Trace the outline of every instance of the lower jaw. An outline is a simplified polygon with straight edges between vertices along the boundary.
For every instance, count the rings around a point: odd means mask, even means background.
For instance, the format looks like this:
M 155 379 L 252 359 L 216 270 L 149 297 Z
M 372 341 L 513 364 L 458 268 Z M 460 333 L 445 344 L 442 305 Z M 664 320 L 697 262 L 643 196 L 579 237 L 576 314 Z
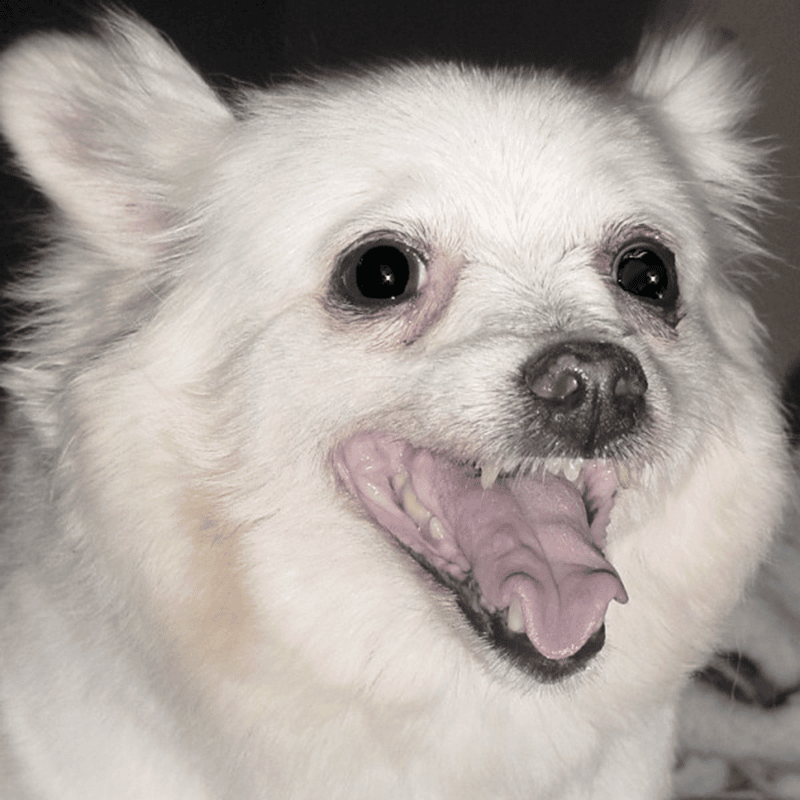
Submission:
M 539 683 L 548 684 L 558 683 L 584 670 L 605 645 L 605 624 L 601 625 L 587 640 L 577 652 L 563 659 L 552 659 L 545 656 L 536 649 L 526 634 L 511 631 L 508 626 L 506 613 L 488 611 L 480 602 L 480 593 L 472 578 L 459 580 L 434 568 L 415 552 L 407 550 L 408 554 L 416 561 L 442 585 L 454 595 L 459 608 L 480 640 L 491 648 L 492 652 L 521 673 L 534 679 Z

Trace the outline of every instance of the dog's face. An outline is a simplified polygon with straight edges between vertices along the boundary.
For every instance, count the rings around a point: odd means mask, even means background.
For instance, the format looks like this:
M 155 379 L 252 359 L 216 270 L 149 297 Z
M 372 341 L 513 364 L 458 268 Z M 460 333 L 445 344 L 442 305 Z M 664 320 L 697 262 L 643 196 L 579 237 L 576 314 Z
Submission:
M 251 93 L 231 113 L 172 51 L 137 23 L 116 19 L 105 43 L 60 39 L 24 46 L 5 63 L 2 122 L 24 165 L 59 208 L 67 240 L 45 265 L 33 298 L 48 302 L 45 333 L 28 343 L 28 360 L 8 380 L 44 444 L 60 454 L 54 494 L 82 557 L 115 578 L 96 589 L 124 596 L 121 605 L 144 631 L 155 618 L 166 642 L 145 649 L 169 673 L 215 697 L 228 716 L 241 690 L 240 712 L 255 726 L 305 715 L 317 724 L 328 708 L 403 699 L 469 716 L 471 693 L 490 693 L 510 749 L 522 747 L 509 718 L 545 749 L 583 713 L 592 727 L 628 708 L 651 709 L 674 695 L 684 674 L 704 654 L 718 617 L 734 602 L 763 549 L 780 502 L 785 465 L 771 383 L 761 364 L 758 325 L 731 279 L 759 251 L 746 219 L 763 195 L 758 149 L 737 134 L 749 93 L 729 55 L 694 34 L 644 49 L 634 70 L 615 85 L 589 88 L 546 73 L 482 73 L 454 66 L 407 67 Z M 569 714 L 550 713 L 566 684 L 572 693 Z M 545 735 L 526 729 L 537 714 L 549 719 Z M 65 53 L 81 70 L 53 67 Z
M 408 75 L 386 77 L 380 100 L 358 87 L 291 124 L 313 139 L 307 151 L 293 154 L 285 182 L 324 144 L 332 159 L 303 180 L 303 197 L 288 200 L 275 227 L 286 233 L 276 248 L 307 267 L 305 276 L 289 262 L 266 277 L 280 295 L 296 287 L 292 300 L 280 299 L 277 336 L 267 331 L 259 358 L 270 375 L 291 375 L 291 384 L 276 394 L 289 416 L 274 430 L 275 412 L 265 415 L 264 449 L 286 434 L 285 452 L 310 424 L 309 450 L 324 442 L 323 479 L 331 461 L 362 515 L 451 590 L 480 638 L 540 680 L 560 679 L 584 666 L 603 647 L 605 607 L 627 599 L 623 581 L 603 554 L 620 480 L 635 494 L 645 469 L 660 468 L 698 434 L 685 420 L 700 413 L 682 398 L 681 381 L 691 384 L 695 365 L 712 361 L 713 347 L 701 330 L 679 335 L 677 330 L 709 267 L 698 258 L 699 224 L 688 211 L 693 206 L 673 168 L 653 161 L 659 145 L 635 117 L 607 99 L 597 100 L 545 77 L 520 85 L 445 71 L 419 74 L 420 90 L 405 97 Z M 278 205 L 268 179 L 276 158 L 265 155 L 262 208 Z M 358 132 L 336 125 L 343 105 L 358 123 Z M 684 279 L 678 268 L 694 256 L 699 267 Z M 295 220 L 315 220 L 301 237 Z M 491 112 L 476 113 L 491 97 Z M 298 341 L 288 352 L 279 342 Z
M 254 343 L 234 385 L 257 399 L 244 443 L 275 499 L 275 523 L 300 534 L 319 561 L 310 572 L 324 588 L 312 604 L 277 576 L 277 597 L 293 596 L 297 609 L 325 607 L 328 578 L 361 605 L 363 595 L 381 597 L 380 625 L 403 627 L 403 609 L 421 591 L 461 610 L 480 649 L 542 682 L 566 678 L 592 662 L 640 611 L 657 572 L 681 573 L 677 594 L 697 589 L 683 585 L 703 536 L 669 516 L 688 502 L 696 469 L 755 412 L 741 413 L 742 395 L 763 401 L 751 314 L 732 289 L 720 264 L 731 257 L 728 243 L 710 232 L 721 228 L 673 144 L 629 98 L 611 93 L 599 96 L 547 76 L 491 77 L 446 68 L 402 71 L 334 86 L 299 107 L 296 97 L 263 100 L 237 153 L 225 164 L 232 174 L 253 176 L 247 192 L 216 207 L 222 230 L 233 226 L 249 292 L 236 311 L 253 325 Z M 392 570 L 349 568 L 336 531 L 344 529 L 350 548 L 363 539 L 392 561 Z M 334 624 L 298 635 L 305 648 L 323 639 Z M 387 590 L 399 580 L 392 572 L 398 559 L 408 586 Z M 624 560 L 651 559 L 656 560 L 640 574 Z M 310 509 L 317 509 L 318 534 L 305 529 Z M 254 225 L 252 209 L 270 209 L 269 217 Z M 212 253 L 210 263 L 230 261 L 235 252 Z M 638 664 L 643 638 L 627 654 Z M 607 608 L 619 621 L 604 627 Z M 739 582 L 726 566 L 724 581 Z

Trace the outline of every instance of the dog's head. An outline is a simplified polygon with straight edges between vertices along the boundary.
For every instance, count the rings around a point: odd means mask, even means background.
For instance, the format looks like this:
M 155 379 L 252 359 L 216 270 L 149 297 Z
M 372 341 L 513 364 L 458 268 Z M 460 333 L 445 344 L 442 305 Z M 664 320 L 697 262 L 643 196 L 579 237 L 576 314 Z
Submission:
M 734 599 L 765 541 L 781 484 L 777 416 L 759 356 L 758 326 L 731 279 L 760 252 L 748 219 L 763 201 L 762 153 L 741 134 L 752 94 L 734 58 L 697 32 L 643 46 L 635 67 L 612 84 L 588 87 L 548 73 L 479 71 L 453 65 L 392 68 L 244 94 L 231 112 L 162 41 L 139 24 L 115 18 L 100 40 L 51 37 L 13 50 L 2 71 L 2 124 L 22 162 L 59 209 L 66 236 L 36 285 L 47 333 L 32 339 L 27 364 L 49 365 L 46 381 L 21 368 L 7 380 L 57 447 L 147 466 L 159 487 L 151 511 L 191 543 L 192 554 L 169 550 L 153 526 L 141 526 L 144 543 L 123 542 L 162 591 L 164 564 L 199 562 L 241 598 L 243 624 L 269 628 L 334 674 L 399 675 L 411 640 L 430 649 L 432 673 L 444 651 L 504 668 L 510 663 L 546 682 L 570 676 L 598 656 L 640 665 L 645 639 L 649 657 L 691 663 L 711 620 Z M 119 470 L 107 468 L 105 513 L 134 503 Z M 225 559 L 202 555 L 211 530 L 230 543 Z M 122 424 L 114 410 L 124 396 L 138 411 Z M 120 436 L 113 457 L 97 444 Z

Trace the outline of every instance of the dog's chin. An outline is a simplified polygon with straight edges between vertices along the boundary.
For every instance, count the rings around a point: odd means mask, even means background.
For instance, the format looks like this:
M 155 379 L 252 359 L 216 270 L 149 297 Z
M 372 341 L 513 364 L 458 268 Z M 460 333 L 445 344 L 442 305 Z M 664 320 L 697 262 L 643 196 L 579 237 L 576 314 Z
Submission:
M 607 461 L 550 459 L 506 470 L 494 465 L 451 459 L 384 433 L 362 432 L 351 437 L 336 449 L 332 459 L 340 479 L 372 519 L 415 561 L 451 593 L 476 634 L 511 665 L 541 682 L 557 682 L 585 668 L 605 643 L 605 614 L 610 601 L 628 601 L 621 579 L 604 554 L 605 533 L 619 485 L 614 466 Z
M 482 600 L 479 588 L 471 577 L 461 581 L 455 580 L 452 576 L 433 567 L 416 553 L 405 547 L 409 554 L 427 570 L 437 581 L 453 593 L 460 609 L 478 637 L 515 668 L 541 683 L 556 683 L 584 669 L 605 645 L 605 624 L 600 626 L 575 653 L 560 659 L 548 658 L 538 651 L 526 633 L 512 631 L 509 627 L 507 612 L 489 611 Z

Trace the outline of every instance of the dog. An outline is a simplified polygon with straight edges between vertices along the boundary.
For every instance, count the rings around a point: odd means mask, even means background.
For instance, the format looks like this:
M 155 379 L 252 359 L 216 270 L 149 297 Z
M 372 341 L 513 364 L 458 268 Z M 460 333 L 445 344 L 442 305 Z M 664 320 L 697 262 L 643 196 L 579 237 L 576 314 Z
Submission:
M 756 90 L 733 46 L 697 28 L 645 39 L 634 61 L 606 83 L 581 82 L 552 72 L 432 63 L 323 75 L 221 98 L 156 31 L 132 15 L 113 11 L 88 34 L 43 33 L 21 40 L 0 61 L 0 126 L 21 168 L 51 204 L 46 246 L 9 291 L 17 316 L 2 385 L 7 392 L 0 668 L 3 797 L 36 799 L 473 798 L 642 799 L 669 798 L 677 699 L 756 569 L 780 518 L 790 470 L 775 387 L 763 360 L 764 336 L 740 285 L 765 253 L 754 226 L 769 197 L 769 145 L 746 136 Z

